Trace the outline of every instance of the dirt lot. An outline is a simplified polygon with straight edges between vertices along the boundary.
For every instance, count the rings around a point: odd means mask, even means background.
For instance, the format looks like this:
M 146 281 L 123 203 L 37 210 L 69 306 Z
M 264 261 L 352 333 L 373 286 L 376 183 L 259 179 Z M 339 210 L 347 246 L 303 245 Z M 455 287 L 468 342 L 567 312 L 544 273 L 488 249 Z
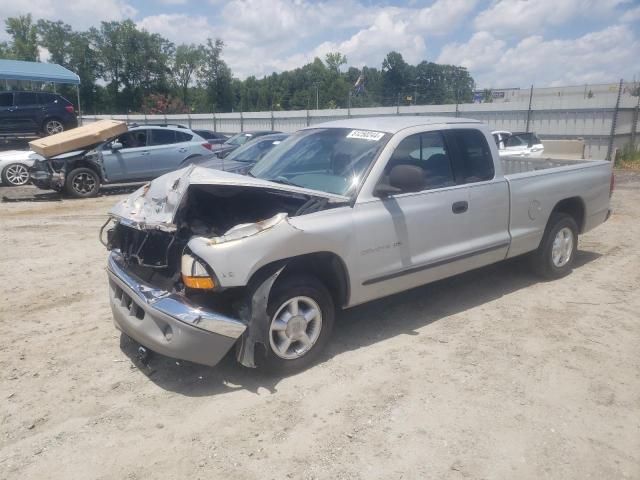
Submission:
M 56 196 L 38 197 L 45 201 L 0 203 L 0 323 L 3 337 L 0 346 L 0 477 L 20 479 L 269 478 L 399 478 L 640 478 L 640 174 L 620 174 L 613 204 L 617 211 L 607 224 L 581 238 L 577 268 L 568 278 L 550 283 L 537 282 L 518 261 L 493 266 L 340 313 L 331 346 L 320 364 L 289 378 L 272 378 L 234 364 L 231 357 L 214 369 L 154 356 L 147 366 L 136 362 L 131 344 L 121 344 L 108 308 L 104 249 L 96 239 L 107 208 L 122 196 L 117 190 L 97 199 L 56 201 Z M 27 200 L 36 192 L 32 187 L 21 189 L 0 188 L 0 194 Z

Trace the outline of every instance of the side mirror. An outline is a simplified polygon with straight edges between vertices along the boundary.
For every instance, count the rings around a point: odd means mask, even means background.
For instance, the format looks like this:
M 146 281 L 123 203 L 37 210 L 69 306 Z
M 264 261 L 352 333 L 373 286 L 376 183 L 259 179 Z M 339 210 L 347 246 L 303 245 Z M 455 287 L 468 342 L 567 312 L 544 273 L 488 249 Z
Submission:
M 410 192 L 417 192 L 423 190 L 426 184 L 425 179 L 425 173 L 423 169 L 417 166 L 413 165 L 400 164 L 393 167 L 389 174 L 389 185 L 403 193 Z
M 116 151 L 121 149 L 123 148 L 123 144 L 119 142 L 113 141 L 115 142 L 112 142 L 110 147 L 112 151 Z
M 395 194 L 402 193 L 402 190 L 386 183 L 379 183 L 374 190 L 373 195 L 380 198 L 386 198 L 390 196 Z

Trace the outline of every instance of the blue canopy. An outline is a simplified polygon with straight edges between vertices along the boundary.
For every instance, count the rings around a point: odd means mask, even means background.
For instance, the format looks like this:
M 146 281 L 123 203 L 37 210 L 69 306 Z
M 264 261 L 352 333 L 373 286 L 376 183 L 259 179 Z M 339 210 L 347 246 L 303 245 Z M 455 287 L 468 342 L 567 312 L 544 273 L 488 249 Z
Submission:
M 78 75 L 63 67 L 57 64 L 9 60 L 3 60 L 0 60 L 0 79 L 15 80 L 22 80 L 42 82 L 51 82 L 77 85 L 81 83 Z

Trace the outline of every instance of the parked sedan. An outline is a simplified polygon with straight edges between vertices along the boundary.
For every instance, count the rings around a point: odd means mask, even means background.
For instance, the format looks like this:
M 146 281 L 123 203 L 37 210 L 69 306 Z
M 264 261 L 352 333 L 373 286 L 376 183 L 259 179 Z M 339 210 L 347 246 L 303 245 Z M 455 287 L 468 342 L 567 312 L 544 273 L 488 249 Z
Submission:
M 544 150 L 544 147 L 538 136 L 534 133 L 530 132 L 493 131 L 492 134 L 497 145 L 500 156 L 514 156 L 537 157 L 541 156 Z
M 249 141 L 257 137 L 282 132 L 274 131 L 245 131 L 234 135 L 227 140 L 213 151 L 218 158 L 223 158 L 233 151 Z
M 233 151 L 225 158 L 214 157 L 202 162 L 197 162 L 200 166 L 243 174 L 277 145 L 290 136 L 290 134 L 284 133 L 273 134 L 261 136 L 250 141 Z
M 30 172 L 32 182 L 39 188 L 63 191 L 75 197 L 91 197 L 97 194 L 101 184 L 133 182 L 151 179 L 186 165 L 197 159 L 212 156 L 212 145 L 204 139 L 190 130 L 179 126 L 136 126 L 112 140 L 97 144 L 64 159 L 56 158 L 36 161 Z
M 193 129 L 192 131 L 209 142 L 210 144 L 214 145 L 218 145 L 223 143 L 227 141 L 229 137 L 227 135 L 209 130 Z
M 34 152 L 23 150 L 11 150 L 0 153 L 0 176 L 4 185 L 15 186 L 25 185 L 29 180 L 29 168 L 32 167 L 36 159 L 41 159 L 43 158 Z

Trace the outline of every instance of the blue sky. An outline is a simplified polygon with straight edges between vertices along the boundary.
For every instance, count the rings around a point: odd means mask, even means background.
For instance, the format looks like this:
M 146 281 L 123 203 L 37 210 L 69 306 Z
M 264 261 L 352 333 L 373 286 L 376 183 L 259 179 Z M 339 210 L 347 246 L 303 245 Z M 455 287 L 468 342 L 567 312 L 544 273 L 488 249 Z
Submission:
M 141 27 L 161 34 L 176 43 L 204 42 L 207 37 L 220 38 L 226 43 L 224 58 L 238 77 L 257 76 L 300 66 L 331 51 L 342 51 L 353 66 L 379 66 L 387 51 L 398 50 L 410 63 L 426 60 L 462 65 L 468 68 L 480 87 L 540 86 L 615 81 L 621 77 L 631 80 L 640 78 L 640 0 L 445 0 L 404 2 L 364 0 L 327 0 L 320 2 L 304 0 L 204 0 L 103 0 L 99 1 L 73 0 L 58 2 L 51 0 L 0 0 L 1 17 L 30 13 L 36 18 L 61 19 L 78 28 L 86 28 L 105 20 L 131 18 Z

